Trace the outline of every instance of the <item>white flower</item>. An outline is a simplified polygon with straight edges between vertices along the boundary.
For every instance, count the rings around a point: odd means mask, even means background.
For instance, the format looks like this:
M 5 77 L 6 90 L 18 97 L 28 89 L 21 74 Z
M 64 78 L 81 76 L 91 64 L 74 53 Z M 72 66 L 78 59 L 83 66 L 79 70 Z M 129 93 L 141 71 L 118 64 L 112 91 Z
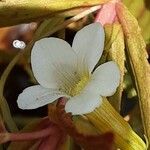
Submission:
M 92 72 L 94 68 L 102 54 L 104 45 L 104 31 L 102 26 L 98 23 L 94 23 L 85 27 L 78 31 L 74 38 L 72 48 L 68 43 L 61 39 L 51 37 L 42 39 L 35 43 L 31 55 L 31 63 L 33 72 L 35 77 L 40 85 L 36 85 L 25 89 L 19 96 L 17 101 L 18 105 L 21 109 L 34 109 L 53 102 L 59 98 L 64 97 L 68 98 L 65 108 L 66 112 L 71 112 L 73 115 L 89 113 L 101 104 L 102 100 L 102 96 L 109 96 L 113 95 L 116 89 L 119 84 L 120 76 L 120 72 L 118 67 L 115 62 L 111 61 L 103 64 L 98 67 L 94 72 Z

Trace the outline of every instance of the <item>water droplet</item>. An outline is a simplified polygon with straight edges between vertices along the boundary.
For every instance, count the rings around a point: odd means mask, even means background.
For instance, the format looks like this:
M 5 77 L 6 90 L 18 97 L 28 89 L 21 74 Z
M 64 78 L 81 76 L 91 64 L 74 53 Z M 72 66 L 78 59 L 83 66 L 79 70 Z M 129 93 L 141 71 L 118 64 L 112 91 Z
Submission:
M 24 49 L 26 46 L 25 42 L 18 40 L 14 40 L 13 42 L 13 46 L 18 49 Z

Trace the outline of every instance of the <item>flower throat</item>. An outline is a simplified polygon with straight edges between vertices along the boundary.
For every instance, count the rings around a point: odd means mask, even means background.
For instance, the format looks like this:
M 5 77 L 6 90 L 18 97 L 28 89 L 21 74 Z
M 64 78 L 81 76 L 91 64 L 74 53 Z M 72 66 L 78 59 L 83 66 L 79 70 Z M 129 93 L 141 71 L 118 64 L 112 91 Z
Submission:
M 70 96 L 74 96 L 80 93 L 84 88 L 87 84 L 89 80 L 89 77 L 83 77 L 77 84 L 73 85 L 74 86 L 67 91 L 67 92 Z

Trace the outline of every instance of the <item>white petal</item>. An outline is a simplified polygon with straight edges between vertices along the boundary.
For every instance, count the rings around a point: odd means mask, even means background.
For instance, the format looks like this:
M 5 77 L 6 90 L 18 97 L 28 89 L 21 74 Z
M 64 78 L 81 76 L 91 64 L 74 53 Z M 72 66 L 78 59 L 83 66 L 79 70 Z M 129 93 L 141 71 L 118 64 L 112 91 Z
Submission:
M 101 104 L 102 99 L 100 95 L 96 93 L 89 91 L 83 90 L 83 92 L 78 95 L 77 95 L 73 97 L 69 99 L 71 100 L 68 100 L 65 106 L 65 111 L 67 112 L 71 112 L 73 116 L 74 115 L 79 115 L 86 114 L 91 112 L 97 107 Z
M 32 50 L 31 57 L 31 62 L 32 68 L 34 75 L 37 80 L 43 87 L 50 88 L 57 88 L 59 84 L 63 84 L 63 86 L 65 86 L 64 84 L 70 84 L 70 82 L 74 81 L 73 78 L 75 77 L 77 64 L 77 57 L 75 53 L 68 43 L 63 40 L 56 38 L 44 38 L 35 43 L 35 44 Z
M 66 94 L 55 89 L 48 89 L 43 87 L 39 85 L 34 85 L 36 86 L 32 86 L 25 89 L 19 96 L 17 101 L 18 105 L 19 108 L 24 109 L 34 109 L 45 105 L 51 103 L 61 97 L 69 97 Z
M 78 58 L 78 65 L 80 68 L 79 72 L 80 71 L 82 74 L 81 70 L 82 68 L 83 73 L 91 72 L 89 73 L 91 73 L 101 56 L 103 51 L 104 43 L 104 32 L 103 27 L 99 24 L 101 23 L 94 23 L 87 26 L 86 26 L 79 31 L 77 33 L 74 38 L 72 48 L 77 52 Z
M 87 85 L 90 90 L 94 90 L 96 92 L 100 93 L 101 96 L 110 96 L 114 94 L 116 90 L 116 89 L 119 85 L 120 79 L 120 71 L 118 66 L 115 62 L 111 61 L 106 63 L 105 63 L 101 65 L 96 69 L 92 75 L 91 80 L 88 85 Z

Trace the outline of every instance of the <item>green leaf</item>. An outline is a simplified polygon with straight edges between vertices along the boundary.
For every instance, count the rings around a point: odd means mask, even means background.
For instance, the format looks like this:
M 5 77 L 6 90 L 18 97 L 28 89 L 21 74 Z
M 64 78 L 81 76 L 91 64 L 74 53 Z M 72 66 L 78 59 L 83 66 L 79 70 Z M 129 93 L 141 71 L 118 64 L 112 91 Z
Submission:
M 126 43 L 127 51 L 126 49 L 127 57 L 127 61 L 130 66 L 133 76 L 133 78 L 137 92 L 137 93 L 139 100 L 142 118 L 146 136 L 147 136 L 150 141 L 150 138 L 150 92 L 150 66 L 147 60 L 148 55 L 147 54 L 145 47 L 145 43 L 143 37 L 142 37 L 140 28 L 139 28 L 137 20 L 134 17 L 123 4 L 119 3 L 116 6 L 116 8 L 119 20 L 121 22 L 124 32 Z
M 147 1 L 146 3 L 146 0 L 132 0 L 132 2 L 129 0 L 123 0 L 124 3 L 135 17 L 136 17 L 140 26 L 142 30 L 142 34 L 146 42 L 146 44 L 150 43 L 150 27 L 149 23 L 150 19 L 150 9 L 147 7 L 149 7 L 148 3 L 150 3 L 148 0 Z
M 0 26 L 8 26 L 17 24 L 30 22 L 35 21 L 43 20 L 45 18 L 51 17 L 58 14 L 68 10 L 78 8 L 96 5 L 99 5 L 108 1 L 110 0 L 69 0 L 71 1 L 65 0 L 54 0 L 56 1 L 50 0 L 11 0 L 7 0 L 3 2 L 0 1 L 0 20 L 1 18 Z

